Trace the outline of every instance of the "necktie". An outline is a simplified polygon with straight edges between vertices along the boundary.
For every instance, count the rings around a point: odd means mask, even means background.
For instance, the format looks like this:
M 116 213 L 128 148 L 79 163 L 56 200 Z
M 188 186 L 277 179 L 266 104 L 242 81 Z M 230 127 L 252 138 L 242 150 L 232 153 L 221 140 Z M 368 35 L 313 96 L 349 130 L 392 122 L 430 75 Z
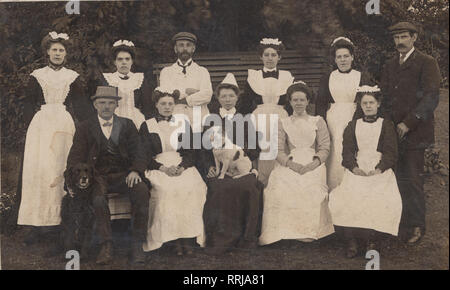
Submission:
M 182 67 L 183 68 L 182 72 L 184 73 L 182 74 L 186 74 L 186 68 L 191 65 L 192 61 L 191 61 L 185 65 L 183 65 L 178 62 L 177 61 L 178 66 Z
M 129 78 L 130 77 L 126 75 L 122 77 L 122 76 L 119 75 L 120 79 L 124 80 L 128 80 Z
M 105 127 L 109 127 L 113 125 L 112 122 L 105 122 L 105 124 L 104 122 L 102 126 Z
M 401 66 L 405 61 L 406 55 L 406 54 L 400 54 L 400 57 L 399 62 Z
M 278 70 L 273 70 L 275 71 L 270 71 L 264 72 L 263 70 L 263 78 L 273 77 L 274 78 L 278 79 L 278 74 L 279 76 Z

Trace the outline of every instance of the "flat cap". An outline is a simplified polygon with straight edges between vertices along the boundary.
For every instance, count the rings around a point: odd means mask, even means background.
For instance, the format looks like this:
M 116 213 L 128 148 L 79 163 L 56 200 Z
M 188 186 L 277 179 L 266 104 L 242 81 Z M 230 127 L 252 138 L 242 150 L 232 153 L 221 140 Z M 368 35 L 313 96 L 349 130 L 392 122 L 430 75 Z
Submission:
M 402 32 L 409 31 L 413 33 L 417 33 L 418 31 L 417 29 L 412 23 L 408 22 L 400 22 L 388 28 L 391 34 L 401 33 Z
M 173 36 L 172 41 L 175 42 L 178 40 L 187 40 L 193 42 L 195 45 L 197 41 L 197 37 L 193 34 L 188 32 L 179 32 Z

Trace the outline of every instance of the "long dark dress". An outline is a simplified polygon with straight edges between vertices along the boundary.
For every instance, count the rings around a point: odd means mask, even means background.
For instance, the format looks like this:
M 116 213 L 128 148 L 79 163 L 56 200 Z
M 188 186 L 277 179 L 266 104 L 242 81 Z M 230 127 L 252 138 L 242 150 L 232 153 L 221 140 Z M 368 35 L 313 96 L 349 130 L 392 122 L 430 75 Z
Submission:
M 341 184 L 329 193 L 329 207 L 332 214 L 332 220 L 335 225 L 356 228 L 371 229 L 397 236 L 398 232 L 402 209 L 402 202 L 395 175 L 393 171 L 398 155 L 396 130 L 392 121 L 381 118 L 377 118 L 374 122 L 367 122 L 362 118 L 350 122 L 344 131 L 343 144 L 343 160 L 342 165 L 346 168 Z M 367 173 L 378 168 L 382 173 L 370 176 L 357 176 L 351 171 L 356 167 Z
M 208 191 L 206 203 L 205 202 L 203 217 L 205 226 L 206 244 L 210 251 L 217 254 L 222 253 L 233 247 L 248 248 L 256 247 L 258 238 L 260 232 L 262 209 L 262 185 L 253 173 L 237 179 L 227 176 L 223 179 L 213 178 L 207 178 L 208 171 L 211 166 L 215 166 L 213 152 L 210 150 L 201 149 L 199 153 L 199 161 L 197 166 L 208 186 Z M 248 141 L 248 137 L 255 133 L 253 126 L 245 127 L 245 136 L 244 145 L 237 142 L 236 134 L 233 134 L 233 143 L 239 145 L 244 148 L 244 152 L 252 161 L 256 161 L 260 151 L 257 147 L 249 150 Z M 232 128 L 234 133 L 236 132 L 236 122 L 233 122 Z M 223 125 L 227 122 L 232 122 L 227 119 L 221 119 Z M 237 120 L 240 114 L 236 114 L 232 120 Z M 209 129 L 206 126 L 204 132 Z
M 141 141 L 145 151 L 147 168 L 145 175 L 152 185 L 149 209 L 149 219 L 147 235 L 147 240 L 143 247 L 144 251 L 151 251 L 161 247 L 163 243 L 181 238 L 195 238 L 200 246 L 204 246 L 204 228 L 202 216 L 207 192 L 207 187 L 194 165 L 195 151 L 190 149 L 192 137 L 189 142 L 183 143 L 191 132 L 189 125 L 185 124 L 185 131 L 178 135 L 178 144 L 181 148 L 174 148 L 170 140 L 173 135 L 179 127 L 166 121 L 158 122 L 155 117 L 143 123 L 140 130 Z M 163 165 L 167 167 L 178 166 L 185 168 L 180 176 L 169 176 L 158 169 Z
M 71 145 L 76 124 L 93 114 L 93 108 L 88 96 L 83 93 L 83 88 L 77 72 L 63 67 L 57 71 L 47 66 L 32 72 L 25 92 L 24 109 L 24 120 L 27 130 L 24 154 L 18 189 L 20 199 L 20 207 L 18 215 L 18 224 L 37 226 L 52 226 L 60 224 L 60 209 L 62 196 L 64 195 L 62 174 L 66 166 L 66 159 Z
M 330 154 L 326 164 L 327 168 L 327 183 L 330 190 L 334 189 L 342 181 L 342 177 L 344 173 L 344 169 L 341 165 L 342 159 L 342 145 L 343 131 L 350 120 L 357 118 L 362 117 L 362 112 L 361 107 L 356 105 L 356 89 L 360 86 L 369 84 L 369 77 L 367 73 L 358 71 L 354 69 L 344 74 L 337 69 L 324 75 L 321 80 L 319 89 L 315 104 L 315 113 L 323 118 L 327 123 L 329 129 L 331 141 Z

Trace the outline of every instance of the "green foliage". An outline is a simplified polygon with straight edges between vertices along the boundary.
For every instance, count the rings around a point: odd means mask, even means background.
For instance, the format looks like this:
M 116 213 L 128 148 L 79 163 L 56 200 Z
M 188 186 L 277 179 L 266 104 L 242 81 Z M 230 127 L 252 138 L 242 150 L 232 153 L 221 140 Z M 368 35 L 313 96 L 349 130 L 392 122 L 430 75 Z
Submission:
M 418 47 L 437 58 L 442 72 L 444 83 L 448 85 L 448 0 L 427 1 L 423 0 L 381 0 L 381 15 L 367 15 L 365 11 L 366 0 L 220 0 L 150 0 L 145 1 L 118 1 L 80 2 L 80 15 L 67 15 L 65 11 L 66 2 L 0 3 L 0 41 L 2 45 L 0 57 L 1 132 L 3 149 L 21 150 L 24 140 L 25 130 L 22 120 L 22 109 L 23 89 L 32 71 L 46 64 L 46 58 L 40 47 L 41 40 L 49 31 L 67 32 L 72 40 L 68 55 L 67 66 L 79 72 L 84 82 L 93 78 L 101 71 L 113 71 L 113 65 L 110 52 L 112 44 L 119 39 L 133 40 L 137 48 L 137 55 L 134 69 L 145 73 L 152 83 L 152 64 L 174 61 L 173 46 L 170 40 L 174 33 L 183 30 L 194 32 L 199 39 L 196 51 L 238 51 L 255 50 L 260 39 L 264 37 L 277 37 L 283 40 L 288 49 L 300 49 L 310 53 L 328 50 L 330 43 L 335 37 L 344 35 L 350 37 L 357 47 L 356 60 L 359 67 L 369 71 L 375 79 L 379 79 L 383 63 L 394 51 L 393 42 L 387 32 L 387 27 L 401 19 L 415 21 L 421 30 Z

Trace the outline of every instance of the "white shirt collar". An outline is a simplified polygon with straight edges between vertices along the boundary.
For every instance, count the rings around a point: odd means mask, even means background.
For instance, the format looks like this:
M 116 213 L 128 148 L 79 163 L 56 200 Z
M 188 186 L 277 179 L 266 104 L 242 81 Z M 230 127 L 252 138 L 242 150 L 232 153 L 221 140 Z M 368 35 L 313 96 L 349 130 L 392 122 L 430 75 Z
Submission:
M 105 120 L 103 119 L 97 114 L 99 120 L 100 126 L 101 129 L 104 135 L 107 139 L 109 139 L 111 135 L 113 125 L 111 126 L 104 126 L 102 125 L 108 122 L 114 123 L 114 116 L 109 120 Z
M 221 107 L 219 111 L 220 116 L 223 118 L 226 116 L 229 118 L 232 118 L 236 113 L 236 109 L 234 106 L 232 109 L 228 110 L 224 109 L 226 108 Z
M 193 61 L 191 57 L 185 64 L 186 65 L 190 63 L 191 61 L 192 63 L 191 64 L 192 66 Z M 183 65 L 180 59 L 177 59 L 177 62 L 179 65 Z
M 408 53 L 407 52 L 405 57 L 403 61 L 404 63 L 414 51 L 415 49 L 413 46 L 411 50 L 410 48 L 410 50 Z M 401 59 L 401 55 L 400 53 L 400 57 Z
M 272 72 L 277 70 L 277 68 L 269 69 L 265 67 L 263 67 L 263 71 L 266 72 Z
M 97 114 L 98 120 L 99 118 L 100 125 L 102 125 L 107 122 L 113 122 L 114 116 L 109 120 L 105 120 L 102 118 Z

